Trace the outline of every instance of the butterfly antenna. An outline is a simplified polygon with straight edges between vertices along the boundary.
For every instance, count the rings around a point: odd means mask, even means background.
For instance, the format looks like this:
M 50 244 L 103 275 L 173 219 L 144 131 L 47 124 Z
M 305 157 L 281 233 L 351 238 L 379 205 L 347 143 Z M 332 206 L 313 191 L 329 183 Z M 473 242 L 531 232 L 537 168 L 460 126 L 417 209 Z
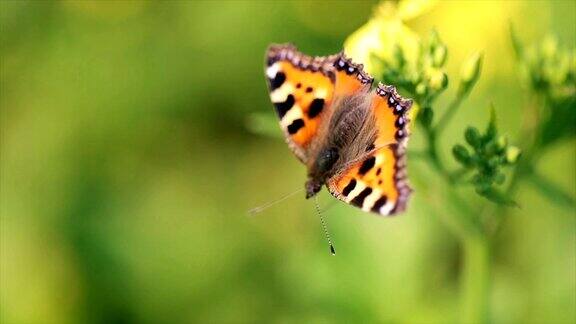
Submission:
M 326 238 L 329 244 L 331 254 L 335 256 L 336 252 L 332 243 L 331 237 L 328 231 L 326 223 L 322 215 L 321 210 L 318 203 L 318 199 L 317 196 L 314 196 L 314 199 L 316 211 L 321 221 L 321 224 Z
M 285 200 L 304 190 L 304 188 L 301 188 L 278 199 L 264 204 L 260 206 L 248 210 L 248 215 L 253 216 L 276 204 Z

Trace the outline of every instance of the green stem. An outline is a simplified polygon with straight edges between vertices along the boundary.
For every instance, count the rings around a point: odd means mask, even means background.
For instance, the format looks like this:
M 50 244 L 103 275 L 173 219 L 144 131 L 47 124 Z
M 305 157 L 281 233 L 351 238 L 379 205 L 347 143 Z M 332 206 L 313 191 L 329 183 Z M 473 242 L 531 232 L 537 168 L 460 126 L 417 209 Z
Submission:
M 427 151 L 428 157 L 432 163 L 432 164 L 435 169 L 444 179 L 450 183 L 453 183 L 452 175 L 445 167 L 438 153 L 437 134 L 435 130 L 429 127 L 425 127 L 426 136 L 428 144 L 428 149 Z
M 576 205 L 576 199 L 569 194 L 556 184 L 545 177 L 538 172 L 534 170 L 530 173 L 528 178 L 537 190 L 547 197 L 550 201 L 560 206 L 571 209 Z
M 480 236 L 483 234 L 479 223 L 474 216 L 475 212 L 474 209 L 467 205 L 461 197 L 457 195 L 456 191 L 452 187 L 447 189 L 449 206 L 441 204 L 438 207 L 440 217 L 445 224 L 460 241 L 464 242 L 470 237 L 475 237 Z M 447 207 L 451 209 L 451 212 L 446 212 Z M 451 186 L 450 182 L 445 184 Z
M 442 115 L 434 128 L 435 134 L 439 134 L 445 129 L 447 125 L 453 117 L 456 112 L 465 98 L 466 98 L 469 92 L 459 91 L 454 99 L 447 108 L 446 112 Z
M 491 260 L 489 240 L 484 236 L 468 237 L 464 242 L 464 248 L 463 271 L 461 281 L 462 297 L 463 295 L 460 323 L 486 323 L 488 320 L 488 307 L 490 283 L 491 280 L 490 275 Z
M 448 189 L 450 206 L 455 211 L 447 213 L 440 209 L 439 215 L 445 224 L 456 234 L 463 246 L 463 258 L 461 283 L 462 295 L 462 305 L 460 317 L 460 323 L 486 323 L 488 316 L 488 298 L 490 283 L 490 265 L 489 240 L 485 233 L 481 224 L 476 216 L 477 212 L 468 206 L 462 198 L 458 196 L 454 188 L 455 177 L 456 173 L 449 172 L 442 162 L 438 153 L 437 130 L 423 125 L 426 135 L 428 147 L 428 157 L 434 168 L 446 182 Z M 447 122 L 460 103 L 463 97 L 451 105 L 449 110 L 442 121 Z
M 437 171 L 442 174 L 444 173 L 444 167 L 441 161 L 440 160 L 437 149 L 437 143 L 436 136 L 435 132 L 431 129 L 428 129 L 428 137 L 427 135 L 428 143 L 428 153 L 429 157 Z
M 462 169 L 458 169 L 450 173 L 450 176 L 452 180 L 456 183 L 462 183 L 466 182 L 462 180 L 463 177 L 470 172 L 470 169 L 460 168 Z

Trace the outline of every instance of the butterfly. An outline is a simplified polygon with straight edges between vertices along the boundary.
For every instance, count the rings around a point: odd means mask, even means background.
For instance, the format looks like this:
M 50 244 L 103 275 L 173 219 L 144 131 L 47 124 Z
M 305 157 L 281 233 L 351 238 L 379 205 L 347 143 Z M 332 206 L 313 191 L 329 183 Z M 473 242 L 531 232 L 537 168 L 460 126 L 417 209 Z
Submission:
M 313 57 L 302 54 L 291 44 L 274 44 L 267 49 L 265 68 L 270 97 L 277 114 L 288 145 L 299 160 L 307 166 L 308 179 L 305 184 L 306 198 L 314 197 L 325 184 L 330 193 L 338 199 L 366 211 L 382 215 L 391 215 L 404 211 L 412 190 L 407 183 L 406 152 L 409 119 L 407 113 L 413 101 L 402 98 L 394 87 L 380 84 L 372 90 L 373 78 L 363 70 L 363 65 L 354 63 L 342 53 L 321 57 Z

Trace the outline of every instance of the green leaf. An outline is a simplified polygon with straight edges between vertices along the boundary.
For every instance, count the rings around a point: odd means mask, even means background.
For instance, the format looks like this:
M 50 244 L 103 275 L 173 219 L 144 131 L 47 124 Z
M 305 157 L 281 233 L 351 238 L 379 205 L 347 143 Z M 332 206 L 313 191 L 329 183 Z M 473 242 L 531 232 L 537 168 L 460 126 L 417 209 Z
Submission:
M 513 49 L 517 59 L 522 59 L 524 56 L 524 47 L 517 34 L 512 23 L 510 22 L 509 26 L 509 30 Z
M 493 105 L 491 105 L 490 112 L 490 119 L 484 138 L 484 142 L 487 143 L 495 139 L 497 133 L 496 116 L 495 109 Z
M 503 205 L 511 207 L 519 207 L 519 205 L 514 201 L 508 197 L 498 190 L 492 187 L 487 187 L 489 188 L 481 188 L 483 189 L 477 188 L 476 191 L 477 193 L 490 201 L 500 205 Z
M 436 29 L 432 29 L 430 33 L 429 40 L 429 45 L 431 50 L 435 49 L 438 45 L 442 45 L 442 42 L 438 33 Z
M 397 44 L 394 48 L 394 56 L 396 61 L 395 63 L 398 68 L 401 69 L 405 66 L 406 62 L 406 61 L 402 48 L 398 45 Z

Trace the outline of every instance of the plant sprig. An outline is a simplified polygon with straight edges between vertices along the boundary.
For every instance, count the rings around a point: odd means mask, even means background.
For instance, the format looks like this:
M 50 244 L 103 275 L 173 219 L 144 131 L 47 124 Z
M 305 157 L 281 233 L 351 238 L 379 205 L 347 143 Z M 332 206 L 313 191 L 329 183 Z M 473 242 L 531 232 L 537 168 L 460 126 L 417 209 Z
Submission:
M 412 96 L 421 108 L 418 117 L 417 121 L 425 136 L 427 144 L 425 151 L 434 168 L 447 180 L 451 183 L 455 183 L 458 178 L 469 171 L 475 170 L 475 174 L 469 182 L 473 184 L 477 194 L 495 203 L 507 205 L 515 205 L 512 199 L 495 187 L 504 183 L 506 176 L 502 170 L 502 166 L 509 166 L 514 164 L 520 153 L 519 149 L 514 146 L 509 146 L 506 138 L 499 135 L 496 125 L 496 114 L 493 107 L 491 111 L 491 117 L 484 134 L 480 134 L 477 128 L 468 125 L 464 134 L 472 153 L 464 146 L 459 143 L 452 148 L 453 155 L 463 168 L 459 170 L 448 170 L 442 161 L 438 146 L 439 137 L 453 118 L 459 108 L 472 91 L 480 77 L 483 55 L 479 52 L 473 53 L 462 65 L 458 89 L 449 106 L 441 117 L 434 123 L 435 110 L 433 107 L 437 98 L 447 89 L 449 80 L 444 68 L 449 50 L 436 31 L 432 31 L 427 41 L 421 43 L 420 54 L 415 62 L 408 62 L 400 46 L 396 46 L 396 52 L 393 60 L 379 62 L 383 67 L 382 78 L 385 82 L 397 85 Z

